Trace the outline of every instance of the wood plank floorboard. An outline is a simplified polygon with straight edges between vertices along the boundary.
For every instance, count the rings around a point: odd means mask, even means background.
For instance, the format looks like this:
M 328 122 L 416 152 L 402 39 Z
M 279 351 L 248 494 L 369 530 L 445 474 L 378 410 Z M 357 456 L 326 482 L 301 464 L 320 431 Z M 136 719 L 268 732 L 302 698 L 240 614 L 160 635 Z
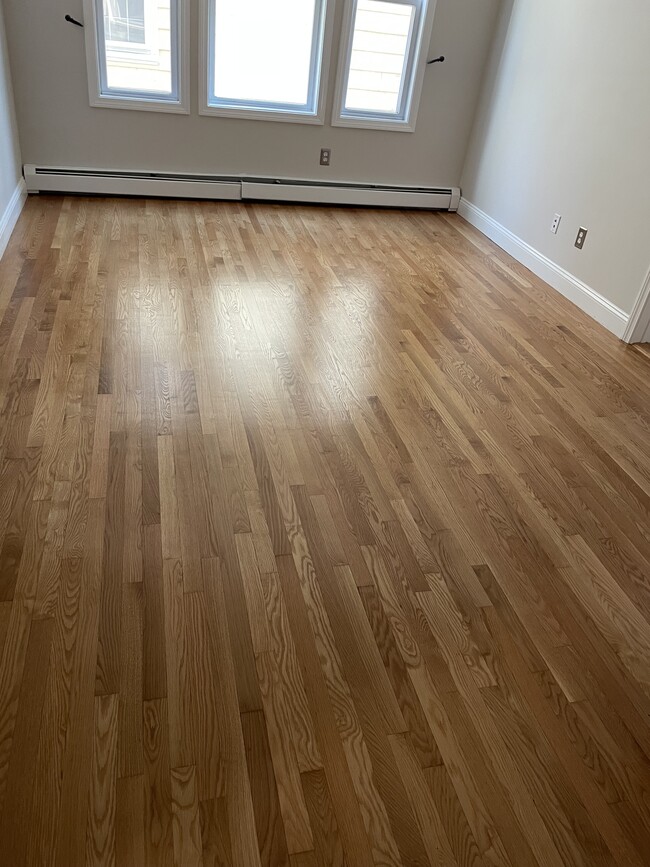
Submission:
M 29 199 L 0 267 L 0 863 L 9 867 L 159 867 L 646 867 L 650 862 L 650 353 L 619 342 L 454 214 L 44 196 Z

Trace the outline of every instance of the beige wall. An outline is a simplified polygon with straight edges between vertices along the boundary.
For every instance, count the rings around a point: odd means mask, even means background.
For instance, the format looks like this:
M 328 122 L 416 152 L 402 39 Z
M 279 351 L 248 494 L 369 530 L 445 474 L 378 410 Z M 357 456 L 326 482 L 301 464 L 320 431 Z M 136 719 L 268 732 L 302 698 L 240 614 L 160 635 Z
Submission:
M 406 133 L 332 128 L 329 124 L 337 55 L 332 58 L 327 121 L 325 127 L 198 116 L 197 51 L 198 0 L 192 0 L 192 113 L 190 117 L 89 107 L 83 31 L 64 22 L 65 12 L 81 18 L 83 0 L 4 0 L 23 156 L 25 163 L 217 173 L 238 173 L 377 182 L 450 185 L 458 184 L 500 0 L 439 0 L 430 55 L 444 53 L 448 62 L 428 68 L 416 133 Z M 331 169 L 318 167 L 320 147 L 333 148 Z M 336 1 L 338 30 L 344 2 Z M 56 82 L 56 88 L 48 88 L 47 82 Z
M 4 23 L 2 13 L 2 7 L 0 3 L 0 222 L 21 178 L 21 164 L 10 77 Z
M 650 265 L 650 2 L 643 0 L 505 0 L 463 176 L 463 195 L 476 207 L 629 314 Z M 588 227 L 589 235 L 582 253 L 573 247 L 578 226 Z M 555 212 L 564 215 L 557 237 L 548 230 Z

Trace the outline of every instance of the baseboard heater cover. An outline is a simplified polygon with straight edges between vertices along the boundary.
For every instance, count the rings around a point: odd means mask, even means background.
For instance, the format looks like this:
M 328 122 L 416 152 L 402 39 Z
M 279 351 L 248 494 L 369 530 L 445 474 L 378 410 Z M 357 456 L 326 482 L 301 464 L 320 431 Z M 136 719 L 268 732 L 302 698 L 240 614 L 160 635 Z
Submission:
M 105 195 L 236 200 L 241 200 L 241 185 L 238 181 L 177 174 L 161 174 L 83 169 L 39 167 L 25 164 L 24 173 L 28 193 L 50 192 L 95 195 Z
M 28 193 L 52 192 L 88 195 L 112 195 L 219 200 L 259 200 L 322 204 L 426 209 L 456 211 L 460 200 L 460 189 L 455 187 L 435 188 L 269 178 L 265 177 L 196 175 L 194 174 L 137 172 L 25 165 L 24 172 Z

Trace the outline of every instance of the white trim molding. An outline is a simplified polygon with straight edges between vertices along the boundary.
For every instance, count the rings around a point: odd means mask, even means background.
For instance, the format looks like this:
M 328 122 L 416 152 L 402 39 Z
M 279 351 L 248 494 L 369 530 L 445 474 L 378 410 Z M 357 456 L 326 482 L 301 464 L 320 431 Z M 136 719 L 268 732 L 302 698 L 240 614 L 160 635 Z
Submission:
M 0 217 L 0 258 L 4 254 L 15 226 L 21 213 L 27 197 L 27 191 L 24 179 L 21 177 L 4 211 Z
M 629 318 L 627 327 L 623 336 L 623 340 L 628 343 L 639 343 L 646 339 L 646 335 L 650 330 L 650 271 L 649 271 Z
M 462 197 L 458 210 L 458 214 L 565 297 L 619 338 L 624 338 L 630 316 L 596 291 L 524 241 L 466 199 Z

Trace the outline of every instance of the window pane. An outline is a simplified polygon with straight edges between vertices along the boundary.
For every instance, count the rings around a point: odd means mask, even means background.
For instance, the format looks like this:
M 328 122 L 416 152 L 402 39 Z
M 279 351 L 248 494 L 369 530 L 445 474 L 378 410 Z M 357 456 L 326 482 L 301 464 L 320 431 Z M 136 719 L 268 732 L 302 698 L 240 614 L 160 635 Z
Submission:
M 345 100 L 345 110 L 396 113 L 400 108 L 400 98 L 412 24 L 415 12 L 414 7 L 400 3 L 382 2 L 378 0 L 358 0 L 354 28 L 351 58 L 347 90 Z
M 310 96 L 310 76 L 316 7 L 316 0 L 246 0 L 215 0 L 213 27 L 214 62 L 213 95 L 217 99 L 299 106 L 307 106 Z
M 171 0 L 103 0 L 106 69 L 105 74 L 105 88 L 109 91 L 120 91 L 157 94 L 163 97 L 173 95 L 172 58 L 171 45 Z
M 145 41 L 144 16 L 144 0 L 104 0 L 104 17 L 105 31 L 107 40 L 129 42 L 142 45 Z

